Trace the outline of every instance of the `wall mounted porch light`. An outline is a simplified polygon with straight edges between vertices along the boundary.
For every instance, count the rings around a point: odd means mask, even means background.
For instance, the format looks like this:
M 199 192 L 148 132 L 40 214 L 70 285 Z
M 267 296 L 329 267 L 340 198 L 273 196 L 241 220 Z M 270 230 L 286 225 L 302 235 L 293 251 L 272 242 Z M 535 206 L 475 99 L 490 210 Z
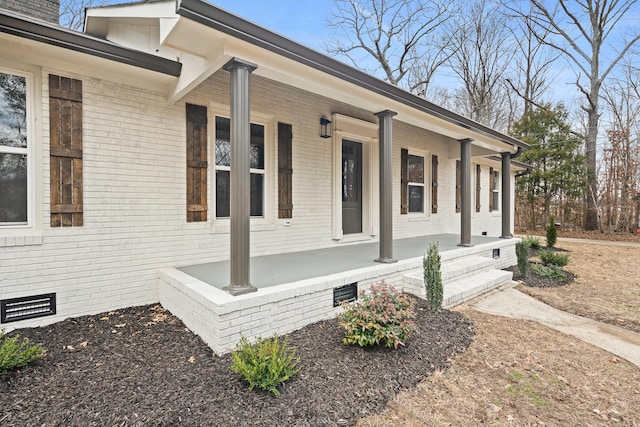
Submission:
M 327 115 L 323 115 L 320 120 L 321 128 L 320 132 L 320 136 L 323 138 L 330 138 L 332 135 L 332 121 L 325 116 Z

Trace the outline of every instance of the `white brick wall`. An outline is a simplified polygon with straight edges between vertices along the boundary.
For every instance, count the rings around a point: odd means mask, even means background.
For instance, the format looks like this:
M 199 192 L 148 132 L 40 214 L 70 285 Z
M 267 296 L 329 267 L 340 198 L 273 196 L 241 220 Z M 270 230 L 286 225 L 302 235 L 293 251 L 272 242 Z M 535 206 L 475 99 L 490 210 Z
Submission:
M 44 69 L 42 76 L 42 134 L 33 140 L 42 147 L 43 188 L 42 234 L 18 236 L 0 232 L 0 295 L 2 299 L 57 291 L 58 309 L 56 316 L 6 324 L 7 328 L 41 325 L 69 317 L 159 301 L 158 269 L 227 259 L 229 251 L 229 233 L 225 221 L 214 221 L 213 146 L 209 144 L 209 221 L 205 223 L 186 223 L 185 120 L 185 102 L 209 106 L 212 130 L 214 104 L 228 105 L 229 87 L 227 74 L 220 71 L 175 105 L 166 103 L 164 94 L 73 73 L 66 70 Z M 253 256 L 325 247 L 337 244 L 332 239 L 332 143 L 319 137 L 319 118 L 324 114 L 339 113 L 375 123 L 373 113 L 253 76 L 251 105 L 253 113 L 270 118 L 271 125 L 269 162 L 271 209 L 266 220 L 253 221 L 251 250 Z M 48 76 L 49 72 L 83 80 L 83 157 L 84 227 L 49 228 L 49 161 Z M 394 192 L 400 188 L 400 147 L 411 146 L 440 155 L 440 213 L 419 220 L 399 215 L 399 196 L 394 198 L 395 237 L 459 231 L 459 215 L 454 215 L 454 190 L 455 160 L 447 160 L 448 144 L 456 142 L 396 121 L 394 140 Z M 285 227 L 277 217 L 276 125 L 278 121 L 293 124 L 293 179 L 294 215 L 291 227 Z M 500 217 L 488 214 L 475 219 L 473 231 L 488 230 L 490 235 L 499 235 Z

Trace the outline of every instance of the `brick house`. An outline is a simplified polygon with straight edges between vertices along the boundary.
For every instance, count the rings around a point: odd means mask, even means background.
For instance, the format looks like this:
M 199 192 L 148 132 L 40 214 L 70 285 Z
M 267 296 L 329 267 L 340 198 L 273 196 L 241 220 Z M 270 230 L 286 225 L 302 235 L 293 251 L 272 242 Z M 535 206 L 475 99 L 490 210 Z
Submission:
M 227 350 L 239 336 L 291 330 L 334 313 L 332 295 L 344 285 L 385 279 L 401 285 L 403 272 L 419 267 L 419 253 L 409 260 L 395 257 L 396 241 L 429 236 L 454 236 L 457 248 L 450 253 L 489 258 L 502 248 L 496 268 L 514 264 L 513 213 L 513 174 L 525 166 L 510 159 L 527 145 L 426 101 L 200 0 L 161 0 L 87 9 L 84 33 L 59 27 L 41 6 L 45 3 L 57 8 L 55 0 L 22 2 L 2 0 L 0 4 L 0 211 L 0 293 L 4 328 L 39 326 L 69 317 L 161 301 L 219 352 Z M 254 258 L 346 248 L 354 253 L 368 245 L 376 245 L 377 255 L 370 265 L 262 288 L 253 284 L 270 267 L 258 272 Z M 209 264 L 227 269 L 220 285 L 190 274 L 188 266 Z M 27 16 L 29 3 L 41 12 L 36 18 Z M 478 235 L 494 239 L 480 246 Z M 252 323 L 233 323 L 253 315 Z M 234 330 L 221 342 L 222 330 Z

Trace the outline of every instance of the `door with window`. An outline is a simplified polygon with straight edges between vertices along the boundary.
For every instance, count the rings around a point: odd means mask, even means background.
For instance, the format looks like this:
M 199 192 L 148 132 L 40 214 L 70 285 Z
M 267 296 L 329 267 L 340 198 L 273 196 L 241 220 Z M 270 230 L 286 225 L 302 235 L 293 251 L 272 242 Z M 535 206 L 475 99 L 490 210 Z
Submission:
M 344 139 L 342 142 L 342 224 L 343 234 L 347 234 L 362 233 L 362 207 L 363 203 L 362 190 L 362 144 L 358 142 Z

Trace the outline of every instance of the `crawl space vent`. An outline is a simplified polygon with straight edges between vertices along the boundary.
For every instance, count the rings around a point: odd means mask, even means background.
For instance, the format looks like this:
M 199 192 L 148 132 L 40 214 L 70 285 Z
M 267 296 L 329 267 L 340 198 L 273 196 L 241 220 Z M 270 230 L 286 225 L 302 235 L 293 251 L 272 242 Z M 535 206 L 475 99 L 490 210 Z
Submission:
M 497 249 L 493 249 L 492 255 L 493 259 L 499 259 L 500 257 L 500 250 L 499 248 Z
M 46 294 L 24 297 L 2 300 L 0 302 L 0 310 L 1 314 L 0 323 L 5 323 L 52 315 L 56 314 L 56 293 Z
M 333 297 L 334 298 L 333 305 L 335 307 L 339 306 L 343 302 L 351 302 L 357 300 L 357 282 L 350 284 L 339 287 L 334 288 Z

